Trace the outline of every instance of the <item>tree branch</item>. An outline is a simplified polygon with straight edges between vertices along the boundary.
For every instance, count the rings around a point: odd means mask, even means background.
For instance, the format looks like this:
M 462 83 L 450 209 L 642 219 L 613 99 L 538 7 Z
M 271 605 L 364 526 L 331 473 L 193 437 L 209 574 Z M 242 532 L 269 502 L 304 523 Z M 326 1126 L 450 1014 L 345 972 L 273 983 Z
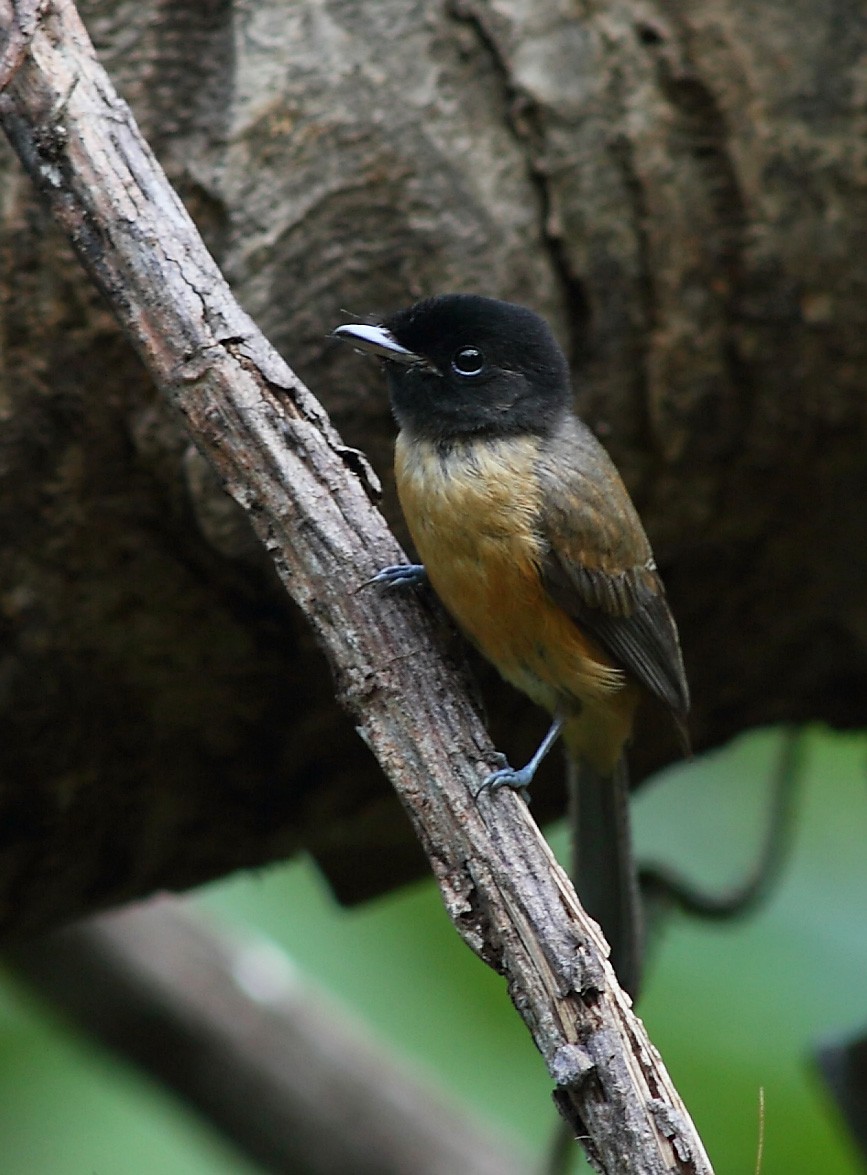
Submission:
M 711 1166 L 672 1082 L 608 965 L 605 946 L 518 795 L 472 796 L 497 759 L 477 711 L 466 701 L 462 672 L 443 656 L 430 618 L 416 600 L 387 599 L 362 586 L 379 567 L 403 557 L 370 499 L 375 487 L 362 457 L 343 446 L 321 409 L 240 309 L 94 54 L 94 50 L 70 0 L 49 2 L 22 60 L 0 99 L 0 120 L 26 169 L 160 388 L 186 419 L 190 434 L 218 471 L 229 493 L 247 510 L 287 589 L 305 613 L 333 668 L 339 696 L 403 800 L 432 864 L 451 918 L 469 946 L 501 973 L 556 1083 L 558 1104 L 599 1169 L 614 1174 L 628 1163 L 641 1172 L 708 1172 Z M 25 25 L 25 8 L 14 5 L 6 37 Z
M 457 1171 L 472 1175 L 520 1175 L 527 1163 L 487 1136 L 364 1037 L 337 1010 L 297 977 L 283 955 L 263 939 L 218 930 L 197 912 L 173 900 L 162 900 L 81 922 L 12 949 L 3 957 L 16 974 L 57 1005 L 73 1022 L 183 1096 L 256 1161 L 271 1170 L 310 1175 L 440 1175 Z

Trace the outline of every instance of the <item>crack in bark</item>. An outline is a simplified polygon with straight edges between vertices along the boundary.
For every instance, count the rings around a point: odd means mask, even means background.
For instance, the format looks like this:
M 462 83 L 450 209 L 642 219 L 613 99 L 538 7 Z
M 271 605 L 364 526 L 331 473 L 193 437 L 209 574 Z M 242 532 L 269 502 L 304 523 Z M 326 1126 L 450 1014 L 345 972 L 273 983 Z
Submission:
M 453 17 L 472 30 L 479 48 L 487 56 L 500 83 L 505 124 L 524 158 L 527 177 L 539 200 L 539 239 L 548 257 L 551 269 L 561 290 L 561 301 L 569 336 L 567 352 L 570 363 L 573 367 L 580 363 L 585 351 L 590 307 L 583 282 L 572 271 L 561 236 L 553 229 L 553 202 L 546 171 L 540 160 L 543 156 L 546 137 L 543 112 L 534 98 L 515 82 L 506 54 L 501 47 L 497 35 L 486 19 L 487 13 L 471 0 L 452 0 L 450 10 Z
M 684 143 L 703 186 L 716 230 L 710 244 L 712 271 L 706 276 L 716 295 L 722 320 L 721 358 L 728 375 L 728 385 L 737 401 L 736 418 L 726 426 L 727 456 L 737 452 L 751 428 L 756 401 L 754 381 L 748 364 L 738 352 L 737 333 L 741 319 L 738 302 L 744 283 L 743 255 L 750 218 L 730 145 L 730 136 L 724 112 L 716 95 L 696 64 L 688 15 L 675 0 L 663 1 L 675 36 L 662 26 L 640 22 L 635 26 L 638 39 L 655 60 L 660 89 L 677 119 Z

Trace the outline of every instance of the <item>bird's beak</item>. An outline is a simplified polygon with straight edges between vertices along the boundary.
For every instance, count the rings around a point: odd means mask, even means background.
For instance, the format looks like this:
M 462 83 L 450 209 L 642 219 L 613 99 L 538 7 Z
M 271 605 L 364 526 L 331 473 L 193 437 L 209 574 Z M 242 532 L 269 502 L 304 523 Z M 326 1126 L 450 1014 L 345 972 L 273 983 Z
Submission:
M 372 353 L 384 359 L 409 365 L 420 363 L 420 357 L 399 344 L 390 331 L 380 326 L 371 326 L 360 324 L 353 324 L 336 327 L 331 336 L 348 341 L 360 350 Z

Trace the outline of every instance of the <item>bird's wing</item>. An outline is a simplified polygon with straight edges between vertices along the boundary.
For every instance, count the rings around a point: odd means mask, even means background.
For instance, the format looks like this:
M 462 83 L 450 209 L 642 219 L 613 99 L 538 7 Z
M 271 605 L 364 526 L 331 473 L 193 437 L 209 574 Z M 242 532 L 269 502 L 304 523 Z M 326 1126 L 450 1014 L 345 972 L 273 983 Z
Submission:
M 670 708 L 680 728 L 689 708 L 689 695 L 676 628 L 645 532 L 614 464 L 590 432 L 581 427 L 558 438 L 556 460 L 544 460 L 538 469 L 543 498 L 539 523 L 543 554 L 540 572 L 547 592 L 616 662 Z M 580 460 L 576 460 L 575 446 L 581 448 Z

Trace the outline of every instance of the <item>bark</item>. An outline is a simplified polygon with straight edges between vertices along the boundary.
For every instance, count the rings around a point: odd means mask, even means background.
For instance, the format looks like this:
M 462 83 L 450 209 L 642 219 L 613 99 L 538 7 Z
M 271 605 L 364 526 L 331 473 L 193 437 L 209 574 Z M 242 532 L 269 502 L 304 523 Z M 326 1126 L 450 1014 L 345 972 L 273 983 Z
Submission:
M 344 446 L 320 407 L 240 309 L 104 71 L 70 0 L 21 0 L 15 7 L 16 32 L 24 45 L 6 53 L 0 122 L 47 206 L 108 301 L 161 392 L 186 419 L 189 432 L 248 516 L 335 670 L 339 696 L 400 795 L 424 846 L 452 921 L 472 949 L 505 976 L 513 999 L 556 1082 L 556 1103 L 600 1170 L 614 1173 L 626 1163 L 650 1174 L 709 1175 L 710 1165 L 678 1094 L 614 976 L 598 927 L 587 917 L 518 794 L 478 793 L 495 758 L 476 711 L 464 698 L 460 671 L 438 649 L 432 624 L 411 600 L 382 606 L 365 582 L 379 559 L 401 554 L 370 500 L 376 485 L 361 454 Z M 358 577 L 349 588 L 337 573 L 348 565 Z
M 388 471 L 392 430 L 377 373 L 324 341 L 342 310 L 379 312 L 438 289 L 476 289 L 530 303 L 550 317 L 573 358 L 582 409 L 618 458 L 649 527 L 680 625 L 695 701 L 693 741 L 703 749 L 757 723 L 814 719 L 842 726 L 862 722 L 867 691 L 865 444 L 864 99 L 858 67 L 867 46 L 867 19 L 858 4 L 608 3 L 566 10 L 553 2 L 272 4 L 105 2 L 83 8 L 99 49 L 246 307 L 321 395 L 346 441 L 366 450 L 385 483 L 385 513 L 396 522 Z M 180 887 L 307 847 L 327 866 L 339 893 L 354 899 L 408 877 L 421 863 L 410 832 L 334 698 L 328 668 L 238 514 L 187 441 L 7 153 L 3 157 L 0 408 L 0 625 L 0 807 L 2 926 L 19 934 L 157 887 Z M 484 684 L 495 742 L 519 761 L 545 721 L 486 674 Z M 633 771 L 638 777 L 677 753 L 660 724 L 638 737 Z M 555 790 L 536 798 L 542 814 L 560 802 Z

